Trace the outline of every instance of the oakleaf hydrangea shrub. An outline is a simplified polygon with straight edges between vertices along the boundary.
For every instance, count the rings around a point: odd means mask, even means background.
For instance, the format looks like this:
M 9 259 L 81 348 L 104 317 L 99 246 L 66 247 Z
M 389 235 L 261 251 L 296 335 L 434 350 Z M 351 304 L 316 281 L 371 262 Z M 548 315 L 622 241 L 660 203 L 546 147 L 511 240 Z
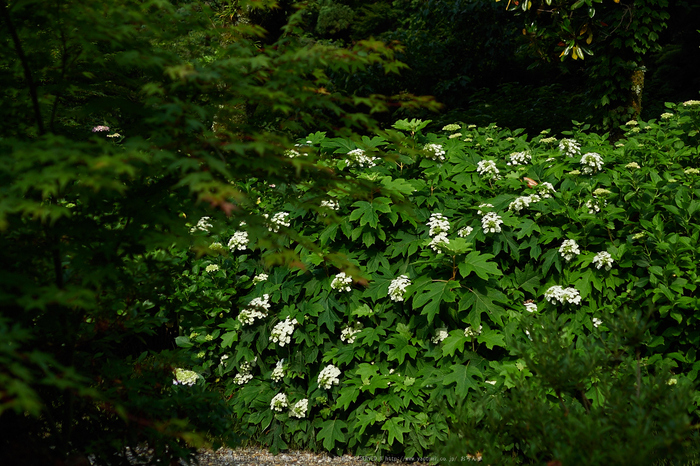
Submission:
M 539 341 L 539 319 L 566 318 L 566 337 L 573 346 L 597 335 L 610 336 L 627 309 L 649 312 L 642 333 L 616 332 L 634 344 L 633 362 L 662 364 L 682 386 L 695 383 L 700 365 L 695 356 L 699 340 L 696 291 L 700 216 L 697 127 L 700 107 L 669 105 L 670 117 L 642 122 L 615 143 L 579 124 L 561 136 L 527 135 L 522 131 L 457 123 L 448 130 L 459 137 L 429 132 L 421 120 L 399 122 L 384 133 L 350 140 L 320 132 L 301 139 L 320 170 L 340 171 L 347 184 L 320 195 L 306 183 L 269 185 L 252 181 L 239 187 L 260 198 L 256 212 L 244 218 L 212 218 L 204 231 L 193 221 L 193 237 L 230 246 L 198 257 L 189 252 L 190 273 L 180 278 L 179 293 L 172 298 L 174 308 L 181 308 L 179 345 L 192 351 L 191 367 L 212 389 L 221 390 L 229 401 L 241 432 L 274 449 L 300 448 L 371 455 L 424 456 L 447 438 L 448 424 L 456 421 L 457 406 L 480 405 L 485 394 L 495 403 L 537 377 L 524 348 Z M 586 395 L 582 410 L 602 410 L 606 403 L 604 375 L 598 380 L 582 377 L 576 393 Z M 559 401 L 543 395 L 537 401 L 543 409 L 554 409 Z M 615 368 L 595 361 L 589 368 L 605 374 Z M 514 455 L 527 455 L 525 443 L 511 445 Z M 695 420 L 696 401 L 684 408 Z M 323 202 L 330 197 L 335 201 L 331 211 Z M 630 381 L 619 376 L 621 387 Z

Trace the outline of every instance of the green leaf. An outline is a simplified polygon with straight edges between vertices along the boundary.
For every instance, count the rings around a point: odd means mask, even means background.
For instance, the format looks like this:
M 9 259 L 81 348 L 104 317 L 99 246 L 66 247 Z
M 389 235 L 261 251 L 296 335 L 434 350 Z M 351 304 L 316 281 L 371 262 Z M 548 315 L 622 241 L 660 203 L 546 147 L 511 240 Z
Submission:
M 316 437 L 317 441 L 323 440 L 323 447 L 328 451 L 333 451 L 336 442 L 343 444 L 345 441 L 345 434 L 343 433 L 343 429 L 347 430 L 347 423 L 341 420 L 328 420 L 321 424 L 321 428 Z
M 469 340 L 465 336 L 463 330 L 452 330 L 449 335 L 442 343 L 442 352 L 443 356 L 451 356 L 455 354 L 455 352 L 463 352 L 465 343 Z
M 237 341 L 238 339 L 238 332 L 228 332 L 222 335 L 222 348 L 224 348 L 231 347 L 233 343 Z
M 391 418 L 385 422 L 381 429 L 388 432 L 388 444 L 393 445 L 394 440 L 398 440 L 399 444 L 403 444 L 403 434 L 410 432 L 411 429 L 405 426 L 405 421 L 403 417 L 399 416 L 396 416 Z
M 483 378 L 481 372 L 469 363 L 468 365 L 452 365 L 450 368 L 451 372 L 443 377 L 442 384 L 446 386 L 456 382 L 456 393 L 461 397 L 466 397 L 467 393 L 470 388 L 476 390 L 478 386 L 476 381 L 472 378 L 476 376 Z
M 477 338 L 478 343 L 485 343 L 488 349 L 493 349 L 493 346 L 507 347 L 504 340 L 504 335 L 500 332 L 494 329 L 484 330 Z
M 398 359 L 399 364 L 403 364 L 405 357 L 408 356 L 413 360 L 418 352 L 418 348 L 414 347 L 404 335 L 398 335 L 387 340 L 387 344 L 394 346 L 389 352 L 387 358 L 389 361 Z
M 463 262 L 459 264 L 459 271 L 464 278 L 468 277 L 473 272 L 482 279 L 487 280 L 492 275 L 501 276 L 502 272 L 498 268 L 498 264 L 488 261 L 496 257 L 491 254 L 482 254 L 477 251 L 473 251 L 468 254 Z
M 194 345 L 187 336 L 177 336 L 175 340 L 177 346 L 184 348 L 190 348 L 194 346 Z
M 458 282 L 451 280 L 447 282 L 435 282 L 431 283 L 426 287 L 421 289 L 419 294 L 413 296 L 413 309 L 417 309 L 422 307 L 421 314 L 426 315 L 429 323 L 433 320 L 435 316 L 439 311 L 441 302 L 454 302 L 456 297 L 455 293 L 450 290 L 459 286 Z

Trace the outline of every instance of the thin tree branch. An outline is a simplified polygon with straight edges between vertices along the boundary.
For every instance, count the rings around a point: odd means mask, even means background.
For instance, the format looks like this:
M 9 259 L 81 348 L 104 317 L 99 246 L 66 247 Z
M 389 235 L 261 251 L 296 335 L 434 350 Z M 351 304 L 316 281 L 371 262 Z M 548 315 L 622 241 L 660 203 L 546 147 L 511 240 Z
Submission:
M 8 6 L 5 0 L 0 0 L 0 13 L 12 37 L 16 52 L 22 64 L 33 107 L 39 133 L 41 135 L 45 134 L 44 126 L 37 95 L 37 90 L 33 80 L 30 67 L 23 50 L 22 45 L 10 16 Z

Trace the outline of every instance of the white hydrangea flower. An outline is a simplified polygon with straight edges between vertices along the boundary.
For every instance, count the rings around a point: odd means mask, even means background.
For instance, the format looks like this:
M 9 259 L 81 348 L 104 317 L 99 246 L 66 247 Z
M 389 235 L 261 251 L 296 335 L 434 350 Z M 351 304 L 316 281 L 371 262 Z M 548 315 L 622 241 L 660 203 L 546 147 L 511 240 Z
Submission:
M 205 271 L 209 273 L 211 273 L 215 272 L 219 270 L 219 266 L 216 264 L 210 264 L 206 266 Z
M 689 175 L 700 174 L 700 170 L 696 168 L 691 167 L 684 169 L 684 173 Z
M 542 182 L 536 186 L 538 193 L 541 197 L 543 199 L 551 198 L 556 191 L 553 186 L 550 182 Z
M 190 370 L 186 370 L 181 368 L 176 368 L 174 372 L 175 377 L 176 378 L 172 380 L 174 385 L 184 385 L 191 386 L 195 384 L 199 375 L 195 372 Z
M 262 273 L 255 276 L 252 281 L 254 285 L 268 280 L 269 276 L 265 273 Z
M 500 173 L 496 165 L 495 161 L 491 160 L 481 160 L 477 166 L 477 173 L 481 176 L 488 179 L 492 178 L 495 179 L 500 179 L 499 173 Z
M 356 165 L 362 168 L 367 168 L 376 166 L 378 159 L 377 157 L 369 156 L 365 155 L 365 150 L 357 148 L 347 153 L 346 163 L 350 166 L 354 166 Z
M 426 157 L 432 160 L 441 161 L 445 161 L 446 159 L 445 155 L 445 151 L 440 144 L 431 144 L 433 143 L 424 145 L 425 155 Z
M 668 120 L 672 118 L 674 116 L 673 113 L 671 113 L 665 112 L 661 114 L 661 119 L 664 120 Z
M 226 248 L 219 242 L 213 242 L 209 247 L 210 250 L 220 253 L 222 253 L 226 251 Z
M 627 126 L 637 126 L 638 124 L 639 123 L 635 120 L 631 120 L 624 124 Z
M 459 237 L 463 237 L 462 238 L 467 236 L 473 232 L 473 228 L 471 226 L 467 226 L 465 227 L 460 229 L 457 233 Z
M 597 328 L 598 327 L 603 323 L 601 319 L 597 318 L 593 318 L 592 321 L 593 326 Z
M 566 261 L 570 261 L 580 254 L 580 250 L 578 245 L 574 239 L 568 239 L 563 242 L 559 249 L 560 254 Z
M 598 270 L 604 267 L 607 271 L 611 270 L 614 261 L 611 255 L 605 251 L 597 253 L 592 262 Z
M 429 228 L 429 236 L 434 236 L 438 234 L 446 232 L 450 230 L 450 225 L 449 221 L 443 214 L 439 213 L 432 213 L 427 224 Z
M 202 217 L 195 226 L 190 229 L 190 232 L 201 231 L 209 232 L 213 227 L 213 226 L 210 222 L 210 217 Z
M 519 152 L 511 153 L 509 156 L 510 161 L 506 163 L 509 166 L 513 166 L 524 165 L 528 164 L 531 160 L 531 155 L 529 151 Z
M 404 275 L 400 275 L 390 283 L 388 291 L 390 299 L 396 302 L 405 300 L 403 297 L 407 287 L 411 285 L 411 282 L 408 276 Z
M 320 207 L 327 208 L 335 211 L 339 210 L 339 203 L 335 200 L 325 200 L 321 201 Z
M 696 106 L 700 105 L 700 101 L 696 100 L 690 100 L 683 102 L 683 104 L 682 105 L 687 107 L 688 106 Z
M 589 199 L 585 204 L 585 206 L 589 214 L 594 214 L 599 213 L 601 209 L 598 200 L 594 199 Z
M 270 405 L 271 410 L 280 412 L 288 406 L 288 402 L 286 394 L 282 393 L 279 393 L 272 398 Z
M 525 302 L 524 304 L 526 311 L 527 311 L 532 313 L 537 312 L 538 308 L 536 303 L 532 301 L 527 301 L 529 302 Z
M 300 157 L 301 155 L 302 154 L 298 151 L 294 149 L 290 149 L 283 152 L 286 157 L 293 158 Z
M 502 230 L 500 226 L 503 222 L 500 216 L 493 212 L 487 212 L 482 218 L 482 226 L 484 233 L 500 233 Z
M 458 133 L 454 133 L 448 136 L 449 139 L 453 139 L 458 138 L 462 136 L 462 133 L 460 132 L 456 132 Z
M 556 137 L 546 137 L 548 138 L 543 138 L 539 141 L 542 143 L 547 144 L 551 144 L 556 142 L 557 141 Z
M 331 283 L 331 288 L 335 290 L 350 292 L 351 290 L 352 278 L 348 276 L 343 272 L 339 272 L 334 278 Z
M 247 248 L 249 241 L 248 232 L 244 231 L 236 231 L 229 241 L 228 246 L 231 251 L 240 250 L 244 250 Z
M 294 404 L 289 413 L 290 417 L 300 418 L 305 418 L 308 408 L 308 399 L 305 398 L 299 401 Z
M 580 162 L 583 167 L 583 174 L 589 174 L 594 173 L 601 170 L 604 164 L 602 156 L 599 154 L 594 152 L 583 154 Z
M 280 382 L 284 377 L 285 376 L 284 365 L 284 359 L 280 359 L 276 364 L 276 365 L 272 372 L 271 376 L 272 380 L 276 382 Z
M 440 233 L 432 238 L 431 242 L 429 243 L 429 247 L 435 252 L 439 254 L 442 253 L 444 248 L 449 245 L 450 241 L 446 233 Z
M 252 325 L 256 319 L 262 319 L 266 317 L 270 307 L 269 298 L 269 294 L 264 294 L 262 298 L 260 297 L 255 298 L 249 303 L 248 307 L 240 312 L 237 319 L 245 325 Z
M 284 347 L 286 345 L 290 343 L 292 334 L 294 330 L 298 320 L 287 317 L 284 321 L 278 322 L 273 329 L 269 337 L 269 341 L 274 343 L 278 343 L 280 347 Z
M 631 162 L 627 164 L 626 163 L 625 168 L 630 169 L 639 169 L 641 168 L 639 164 L 635 162 Z
M 268 226 L 269 231 L 277 233 L 281 227 L 290 227 L 289 215 L 291 215 L 287 212 L 279 212 L 274 214 L 270 220 L 270 224 Z M 268 214 L 263 214 L 266 219 L 269 217 Z
M 446 328 L 442 327 L 444 328 L 440 328 L 436 329 L 435 334 L 431 340 L 433 344 L 439 344 L 446 339 L 449 335 Z
M 568 157 L 573 157 L 580 154 L 580 144 L 576 141 L 572 139 L 562 139 L 559 143 L 559 149 L 562 154 Z
M 341 375 L 341 371 L 337 367 L 333 365 L 328 365 L 319 373 L 317 381 L 320 387 L 326 389 L 330 389 L 334 385 L 339 385 L 339 376 Z
M 539 195 L 533 194 L 534 195 L 522 196 L 517 198 L 509 204 L 509 210 L 513 210 L 519 212 L 525 208 L 529 207 L 531 203 L 539 202 L 541 199 Z
M 489 203 L 483 203 L 479 205 L 479 209 L 477 212 L 478 215 L 482 215 L 489 211 L 485 210 L 488 208 L 492 208 L 495 207 L 491 204 Z
M 362 329 L 358 326 L 347 326 L 342 329 L 340 337 L 341 341 L 346 342 L 349 344 L 355 343 L 354 342 L 357 334 L 361 332 Z
M 578 290 L 572 287 L 564 288 L 558 285 L 556 285 L 549 288 L 545 293 L 545 299 L 553 304 L 557 304 L 557 302 L 564 304 L 570 303 L 575 304 L 580 304 L 581 298 Z
M 481 324 L 478 329 L 474 329 L 472 326 L 468 326 L 465 330 L 464 333 L 465 337 L 470 338 L 476 337 L 477 336 L 481 334 L 483 327 Z
M 452 123 L 454 124 L 449 124 L 443 127 L 442 130 L 445 131 L 450 131 L 448 132 L 456 131 L 462 128 L 461 127 L 459 124 Z
M 242 362 L 239 368 L 239 372 L 234 378 L 234 383 L 238 385 L 243 385 L 250 381 L 253 377 L 252 373 L 252 369 L 258 357 L 255 357 L 252 362 Z

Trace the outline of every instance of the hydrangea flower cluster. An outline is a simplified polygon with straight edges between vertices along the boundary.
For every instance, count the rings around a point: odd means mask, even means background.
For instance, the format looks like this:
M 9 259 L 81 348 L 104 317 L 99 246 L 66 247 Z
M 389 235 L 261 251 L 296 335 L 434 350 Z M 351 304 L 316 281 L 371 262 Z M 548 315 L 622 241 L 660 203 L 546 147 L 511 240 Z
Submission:
M 580 144 L 576 141 L 572 139 L 562 139 L 559 143 L 559 149 L 562 154 L 568 157 L 574 157 L 580 154 Z
M 281 412 L 284 408 L 288 406 L 288 402 L 286 394 L 282 393 L 279 393 L 273 397 L 270 404 L 271 410 Z
M 538 185 L 537 186 L 538 193 L 542 199 L 544 199 L 551 198 L 554 193 L 556 193 L 556 191 L 553 186 L 550 182 L 543 182 Z
M 243 385 L 253 379 L 252 370 L 253 366 L 257 360 L 257 357 L 255 357 L 252 362 L 242 362 L 239 368 L 239 372 L 234 378 L 234 383 L 238 385 Z
M 247 247 L 249 242 L 248 231 L 236 231 L 229 241 L 228 246 L 231 251 L 240 250 L 245 250 Z
M 273 329 L 269 337 L 269 341 L 274 343 L 278 343 L 280 347 L 284 347 L 285 345 L 289 344 L 291 340 L 291 336 L 294 331 L 295 327 L 294 326 L 298 323 L 296 319 L 290 319 L 288 316 L 284 321 L 278 322 Z
M 568 239 L 563 242 L 559 249 L 560 254 L 566 261 L 570 261 L 580 254 L 580 250 L 578 245 L 574 239 Z
M 439 344 L 446 339 L 449 335 L 446 328 L 442 327 L 444 328 L 437 328 L 435 334 L 431 340 L 433 344 Z
M 106 132 L 110 131 L 110 127 L 102 125 L 99 125 L 92 128 L 92 132 Z
M 271 376 L 272 380 L 276 382 L 280 382 L 284 377 L 285 373 L 283 363 L 284 365 L 284 359 L 280 359 L 276 364 L 276 365 L 272 372 Z
M 532 301 L 528 301 L 524 303 L 524 304 L 526 311 L 530 312 L 532 313 L 537 312 L 537 304 Z
M 470 338 L 476 337 L 477 336 L 481 334 L 483 327 L 481 324 L 478 329 L 474 329 L 472 326 L 468 326 L 465 330 L 464 333 L 465 337 Z
M 603 323 L 601 319 L 597 318 L 593 318 L 592 321 L 593 326 L 597 328 L 598 327 Z
M 570 303 L 575 304 L 580 304 L 581 298 L 578 290 L 572 287 L 564 288 L 558 285 L 556 285 L 549 288 L 545 293 L 545 299 L 553 304 L 557 304 L 557 302 L 564 304 Z
M 349 344 L 355 343 L 354 342 L 357 334 L 361 332 L 362 329 L 359 327 L 347 326 L 342 329 L 340 337 L 341 341 L 346 342 Z
M 267 313 L 270 309 L 269 294 L 264 294 L 262 298 L 255 298 L 249 303 L 248 307 L 240 312 L 237 319 L 245 325 L 250 325 L 254 323 L 255 319 L 261 319 L 267 317 Z
M 351 290 L 352 278 L 348 276 L 343 272 L 339 272 L 334 278 L 331 283 L 331 288 L 335 290 L 350 292 Z
M 431 144 L 433 143 L 424 145 L 425 155 L 428 159 L 444 162 L 446 159 L 445 155 L 445 151 L 440 144 Z
M 594 152 L 583 154 L 580 162 L 583 166 L 583 174 L 589 174 L 594 173 L 601 170 L 604 164 L 602 156 L 599 154 Z
M 195 384 L 197 380 L 198 376 L 196 372 L 190 370 L 186 370 L 181 368 L 176 368 L 174 372 L 175 378 L 172 383 L 175 385 L 184 385 L 191 386 Z
M 276 233 L 279 231 L 280 227 L 290 227 L 289 215 L 291 215 L 287 212 L 279 212 L 275 214 L 270 220 L 270 224 L 268 226 L 269 231 Z M 265 218 L 268 219 L 268 214 L 264 214 Z
M 346 160 L 349 166 L 353 166 L 357 165 L 363 168 L 376 166 L 378 158 L 370 156 L 365 155 L 365 150 L 357 148 L 347 153 L 348 156 Z
M 541 200 L 540 196 L 536 194 L 531 194 L 533 195 L 523 196 L 519 197 L 509 204 L 509 210 L 514 210 L 515 212 L 519 212 L 523 209 L 529 207 L 530 204 L 537 202 Z
M 673 117 L 673 113 L 671 113 L 665 112 L 661 114 L 661 119 L 664 120 L 668 120 L 672 118 Z
M 287 157 L 291 158 L 295 158 L 301 156 L 301 153 L 298 151 L 294 149 L 291 149 L 284 151 L 284 155 Z
M 210 222 L 210 217 L 202 217 L 195 226 L 190 229 L 190 232 L 202 231 L 209 232 L 213 227 L 213 226 Z
M 446 233 L 440 233 L 431 239 L 431 243 L 430 241 L 429 246 L 435 253 L 441 254 L 444 247 L 448 246 L 450 241 Z
M 448 132 L 456 131 L 461 129 L 460 125 L 458 124 L 452 123 L 454 124 L 449 124 L 443 127 L 442 130 L 445 131 L 450 131 Z
M 491 160 L 481 160 L 477 166 L 477 173 L 481 176 L 487 179 L 493 178 L 494 179 L 500 179 L 499 173 L 500 173 L 496 165 L 495 161 Z
M 320 207 L 327 208 L 335 211 L 339 210 L 339 204 L 337 201 L 333 200 L 323 200 L 320 205 Z
M 597 253 L 592 262 L 598 270 L 604 267 L 607 271 L 611 270 L 614 261 L 611 255 L 607 251 Z
M 688 106 L 696 106 L 700 105 L 700 101 L 696 100 L 689 100 L 684 102 L 683 101 L 682 105 L 687 107 Z
M 600 212 L 601 210 L 601 204 L 604 206 L 608 203 L 604 200 L 593 199 L 589 199 L 585 204 L 586 209 L 587 209 L 589 214 L 595 214 Z
M 487 212 L 482 218 L 482 226 L 484 233 L 500 233 L 502 230 L 500 226 L 503 222 L 500 216 L 493 212 Z
M 439 213 L 432 213 L 427 224 L 429 228 L 429 236 L 433 236 L 450 230 L 450 225 L 449 221 L 443 214 Z
M 388 291 L 390 299 L 396 302 L 404 300 L 403 296 L 404 296 L 407 287 L 411 285 L 410 279 L 405 275 L 400 275 L 390 283 Z
M 487 212 L 486 208 L 491 208 L 495 207 L 491 204 L 489 203 L 483 203 L 479 205 L 479 209 L 477 212 L 478 215 L 482 215 Z
M 511 153 L 509 156 L 510 161 L 506 163 L 509 166 L 513 166 L 524 165 L 528 164 L 531 160 L 531 153 L 528 151 L 519 152 Z
M 265 273 L 262 273 L 255 276 L 252 281 L 254 285 L 268 280 L 269 276 Z
M 308 399 L 304 399 L 300 400 L 294 404 L 289 413 L 290 417 L 300 418 L 300 419 L 305 417 L 308 409 Z
M 209 247 L 209 249 L 216 252 L 221 253 L 225 252 L 226 248 L 219 242 L 213 242 Z
M 206 266 L 205 271 L 209 273 L 211 273 L 215 272 L 219 270 L 219 266 L 216 264 L 210 264 Z
M 326 389 L 330 389 L 334 385 L 338 385 L 339 381 L 338 377 L 340 376 L 341 372 L 336 366 L 332 365 L 328 365 L 319 373 L 317 381 L 320 387 Z
M 472 233 L 473 232 L 473 228 L 471 226 L 467 226 L 465 227 L 460 229 L 457 233 L 459 237 L 465 237 Z

